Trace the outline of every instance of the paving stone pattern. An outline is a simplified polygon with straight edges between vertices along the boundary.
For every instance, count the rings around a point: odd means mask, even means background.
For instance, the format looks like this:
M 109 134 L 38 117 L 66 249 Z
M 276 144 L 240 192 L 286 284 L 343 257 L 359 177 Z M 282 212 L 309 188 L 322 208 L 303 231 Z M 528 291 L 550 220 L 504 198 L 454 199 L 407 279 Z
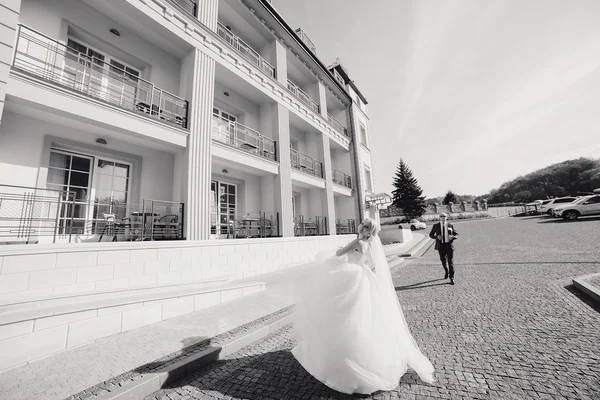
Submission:
M 84 400 L 93 399 L 100 395 L 116 390 L 124 385 L 141 378 L 147 374 L 156 372 L 171 365 L 180 361 L 186 357 L 199 353 L 211 347 L 218 347 L 234 339 L 243 337 L 252 331 L 263 326 L 266 326 L 289 314 L 293 311 L 293 305 L 276 312 L 209 339 L 206 339 L 173 353 L 108 380 L 87 389 L 68 398 L 68 400 Z
M 600 399 L 600 308 L 586 301 L 572 287 L 570 278 L 600 271 L 600 252 L 595 239 L 600 228 L 600 219 L 585 219 L 566 223 L 542 217 L 527 217 L 469 222 L 455 225 L 461 235 L 456 244 L 456 285 L 452 286 L 443 280 L 443 271 L 433 247 L 423 257 L 404 264 L 394 272 L 394 282 L 409 325 L 421 349 L 435 365 L 437 382 L 432 385 L 424 384 L 412 371 L 405 375 L 395 390 L 367 396 L 347 396 L 328 389 L 305 372 L 289 352 L 294 344 L 289 326 L 169 387 L 153 394 L 146 399 L 342 399 L 349 398 L 402 399 Z

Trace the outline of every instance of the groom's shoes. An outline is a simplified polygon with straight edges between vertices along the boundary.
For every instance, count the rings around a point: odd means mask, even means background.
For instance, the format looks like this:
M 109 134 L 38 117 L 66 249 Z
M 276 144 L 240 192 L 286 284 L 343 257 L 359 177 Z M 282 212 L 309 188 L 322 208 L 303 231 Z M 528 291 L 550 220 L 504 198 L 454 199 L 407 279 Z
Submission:
M 452 285 L 456 284 L 455 283 L 453 278 L 450 278 L 450 284 Z

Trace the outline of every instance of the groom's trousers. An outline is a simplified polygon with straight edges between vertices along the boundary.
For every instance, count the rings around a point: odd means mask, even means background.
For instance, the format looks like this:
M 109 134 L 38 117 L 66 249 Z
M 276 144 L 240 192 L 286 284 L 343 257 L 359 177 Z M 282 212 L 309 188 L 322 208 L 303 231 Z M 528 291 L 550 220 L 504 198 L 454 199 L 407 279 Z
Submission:
M 451 243 L 440 243 L 438 251 L 439 253 L 440 259 L 445 270 L 448 274 L 450 279 L 454 279 L 454 274 L 453 255 L 454 251 L 453 247 Z

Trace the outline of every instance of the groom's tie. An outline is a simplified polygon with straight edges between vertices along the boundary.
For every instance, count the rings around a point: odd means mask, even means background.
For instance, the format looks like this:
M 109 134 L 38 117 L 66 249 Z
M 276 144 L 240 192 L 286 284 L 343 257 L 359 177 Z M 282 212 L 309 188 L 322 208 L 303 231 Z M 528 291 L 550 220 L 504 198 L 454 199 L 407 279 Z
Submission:
M 445 222 L 443 223 L 441 223 L 441 229 L 442 239 L 442 243 L 446 243 L 446 237 L 447 231 Z

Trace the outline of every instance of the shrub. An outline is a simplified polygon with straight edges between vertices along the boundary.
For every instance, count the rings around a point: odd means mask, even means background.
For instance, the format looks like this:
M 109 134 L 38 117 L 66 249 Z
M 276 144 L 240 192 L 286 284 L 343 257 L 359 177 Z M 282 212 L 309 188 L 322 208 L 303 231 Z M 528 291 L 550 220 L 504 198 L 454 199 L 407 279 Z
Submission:
M 476 211 L 474 212 L 470 212 L 452 213 L 448 215 L 448 220 L 460 220 L 467 219 L 486 218 L 492 216 L 488 212 L 484 211 Z M 422 222 L 434 222 L 439 221 L 439 214 L 432 214 L 430 215 L 425 215 L 418 219 Z

